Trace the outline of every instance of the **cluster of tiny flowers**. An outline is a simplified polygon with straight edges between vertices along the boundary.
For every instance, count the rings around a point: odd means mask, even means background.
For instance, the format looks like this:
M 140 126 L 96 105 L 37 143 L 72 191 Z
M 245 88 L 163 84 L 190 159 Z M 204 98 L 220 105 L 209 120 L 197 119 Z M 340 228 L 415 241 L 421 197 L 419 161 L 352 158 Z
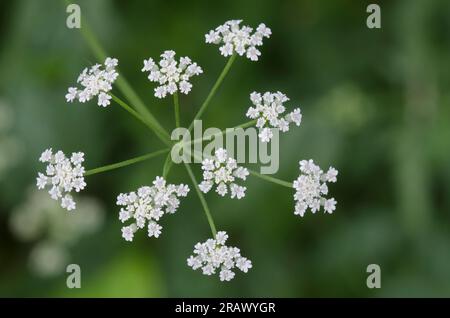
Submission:
M 136 231 L 145 227 L 147 222 L 148 236 L 158 238 L 161 233 L 162 227 L 156 222 L 165 214 L 171 214 L 175 213 L 179 206 L 180 202 L 178 198 L 187 196 L 189 189 L 188 185 L 179 184 L 181 185 L 166 184 L 166 180 L 161 177 L 157 177 L 153 182 L 153 186 L 146 186 L 140 187 L 137 191 L 126 194 L 121 193 L 117 198 L 117 205 L 122 207 L 119 213 L 119 219 L 122 223 L 133 218 L 133 224 L 122 227 L 122 236 L 127 241 L 132 241 Z
M 79 76 L 77 82 L 84 88 L 80 89 L 74 87 L 70 87 L 65 97 L 66 97 L 67 102 L 72 102 L 76 99 L 82 103 L 89 101 L 95 96 L 98 96 L 97 105 L 105 107 L 109 105 L 111 97 L 108 93 L 112 88 L 112 85 L 119 75 L 115 69 L 118 64 L 118 59 L 107 57 L 103 65 L 97 64 L 89 68 L 85 68 Z
M 161 59 L 157 65 L 152 58 L 144 60 L 144 67 L 142 68 L 142 72 L 150 71 L 148 78 L 151 82 L 155 82 L 161 85 L 155 88 L 155 96 L 159 98 L 164 98 L 168 94 L 172 95 L 176 92 L 179 91 L 184 94 L 188 94 L 193 86 L 188 80 L 193 76 L 203 73 L 203 69 L 194 62 L 194 64 L 189 57 L 181 57 L 179 61 L 175 60 L 175 51 L 169 50 L 161 54 Z
M 226 246 L 225 244 L 228 237 L 227 233 L 223 231 L 219 231 L 217 234 L 215 239 L 209 239 L 203 243 L 197 243 L 194 247 L 194 255 L 191 255 L 187 260 L 187 264 L 194 270 L 201 268 L 204 275 L 211 275 L 215 274 L 217 270 L 220 270 L 219 275 L 221 281 L 229 281 L 234 278 L 235 274 L 232 269 L 237 268 L 246 274 L 252 266 L 251 261 L 246 258 L 241 256 L 239 248 Z
M 74 189 L 77 193 L 87 187 L 83 177 L 85 170 L 82 164 L 84 161 L 84 153 L 80 152 L 74 153 L 73 152 L 69 160 L 62 151 L 57 151 L 54 155 L 51 148 L 44 151 L 41 155 L 39 160 L 44 163 L 48 163 L 45 174 L 38 172 L 37 185 L 38 189 L 43 189 L 47 186 L 51 186 L 48 192 L 53 200 L 61 200 L 61 207 L 69 211 L 76 209 L 76 204 L 70 194 Z
M 205 193 L 209 192 L 215 183 L 217 186 L 216 191 L 219 195 L 224 196 L 228 193 L 228 184 L 231 198 L 242 199 L 245 195 L 246 187 L 237 185 L 234 181 L 237 178 L 245 180 L 249 173 L 246 168 L 238 166 L 236 160 L 228 156 L 227 151 L 222 148 L 217 149 L 213 158 L 209 159 L 207 158 L 202 161 L 203 180 L 199 185 L 200 190 Z
M 280 92 L 273 93 L 269 92 L 266 92 L 262 95 L 256 92 L 250 93 L 250 99 L 255 107 L 250 107 L 245 115 L 252 119 L 257 119 L 256 127 L 260 129 L 259 137 L 262 142 L 269 142 L 273 136 L 272 128 L 278 128 L 280 131 L 285 132 L 289 130 L 290 123 L 294 123 L 299 127 L 302 119 L 302 115 L 299 108 L 296 109 L 280 118 L 286 110 L 283 104 L 289 100 L 287 96 Z
M 293 186 L 296 191 L 294 195 L 294 199 L 296 202 L 294 215 L 303 216 L 307 208 L 310 208 L 312 213 L 320 210 L 322 205 L 325 211 L 331 214 L 335 210 L 336 202 L 335 198 L 327 199 L 324 196 L 328 194 L 328 187 L 326 183 L 330 182 L 335 183 L 337 180 L 338 171 L 331 166 L 325 174 L 320 167 L 314 164 L 313 160 L 303 160 L 299 162 L 301 173 L 298 178 L 294 181 Z
M 245 54 L 247 58 L 253 61 L 257 61 L 261 53 L 257 48 L 258 46 L 262 46 L 264 37 L 269 38 L 271 34 L 271 30 L 263 24 L 261 24 L 257 27 L 255 32 L 253 32 L 253 28 L 246 26 L 239 27 L 242 20 L 230 20 L 219 26 L 215 30 L 211 30 L 208 34 L 205 35 L 205 39 L 206 43 L 223 44 L 220 48 L 221 55 L 226 57 L 236 53 L 241 56 Z

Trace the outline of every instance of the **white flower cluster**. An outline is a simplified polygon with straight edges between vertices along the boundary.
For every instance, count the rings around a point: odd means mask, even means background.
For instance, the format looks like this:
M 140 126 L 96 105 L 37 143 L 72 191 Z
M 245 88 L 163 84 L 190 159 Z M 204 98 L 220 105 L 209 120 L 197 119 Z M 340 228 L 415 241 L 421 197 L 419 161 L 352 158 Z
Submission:
M 142 68 L 142 72 L 149 71 L 148 79 L 152 82 L 155 82 L 161 85 L 155 88 L 155 96 L 159 98 L 164 98 L 167 94 L 171 95 L 178 91 L 184 94 L 188 94 L 193 86 L 188 80 L 193 76 L 203 73 L 203 69 L 194 62 L 194 64 L 189 57 L 181 57 L 178 63 L 175 59 L 175 52 L 171 50 L 168 50 L 161 54 L 161 59 L 157 65 L 152 58 L 144 60 L 144 67 Z
M 293 186 L 296 191 L 294 195 L 294 199 L 296 202 L 294 215 L 303 216 L 307 208 L 310 208 L 312 213 L 320 210 L 323 205 L 325 212 L 331 213 L 335 210 L 336 202 L 335 198 L 327 199 L 323 196 L 328 194 L 328 187 L 326 183 L 330 182 L 335 183 L 337 180 L 338 171 L 331 166 L 325 174 L 320 167 L 315 164 L 313 160 L 303 160 L 299 162 L 301 173 L 297 179 L 293 182 Z
M 225 244 L 228 237 L 227 233 L 223 231 L 219 231 L 217 234 L 215 239 L 209 239 L 203 243 L 197 243 L 194 247 L 194 255 L 191 255 L 187 260 L 187 264 L 194 270 L 201 268 L 204 275 L 212 275 L 216 273 L 216 270 L 220 270 L 219 276 L 221 281 L 229 281 L 234 278 L 235 274 L 232 270 L 236 267 L 243 272 L 246 273 L 253 267 L 251 261 L 246 258 L 241 256 L 239 248 L 226 246 Z
M 203 180 L 199 185 L 200 190 L 205 193 L 208 193 L 215 183 L 217 186 L 216 191 L 219 195 L 224 196 L 228 193 L 228 184 L 231 198 L 242 199 L 245 195 L 246 187 L 237 185 L 234 181 L 238 178 L 244 180 L 245 180 L 249 173 L 247 169 L 237 165 L 237 161 L 233 158 L 229 157 L 226 150 L 222 148 L 220 148 L 215 151 L 215 156 L 210 159 L 207 158 L 202 161 Z
M 263 24 L 261 24 L 257 27 L 255 32 L 252 35 L 253 28 L 246 26 L 239 27 L 242 20 L 230 20 L 219 26 L 215 30 L 211 30 L 208 34 L 205 35 L 205 39 L 206 43 L 223 44 L 220 48 L 221 55 L 226 57 L 236 53 L 241 56 L 245 54 L 247 58 L 253 61 L 257 61 L 261 53 L 257 48 L 258 46 L 262 46 L 264 37 L 269 38 L 271 34 L 271 30 Z
M 137 191 L 126 194 L 121 193 L 117 198 L 117 205 L 122 207 L 119 214 L 119 218 L 122 223 L 130 219 L 134 221 L 131 225 L 122 227 L 122 236 L 127 241 L 132 241 L 136 231 L 145 227 L 148 220 L 147 228 L 149 237 L 154 237 L 158 238 L 161 233 L 162 227 L 156 222 L 166 213 L 174 214 L 179 206 L 180 202 L 178 198 L 187 196 L 190 188 L 186 185 L 181 184 L 177 186 L 172 184 L 166 184 L 166 180 L 161 177 L 157 177 L 153 182 L 153 186 L 146 186 L 140 187 Z
M 74 190 L 78 192 L 84 189 L 86 186 L 84 179 L 84 174 L 85 170 L 82 164 L 84 161 L 84 153 L 80 152 L 72 153 L 70 159 L 61 151 L 57 151 L 54 155 L 51 148 L 49 148 L 42 153 L 39 160 L 44 163 L 48 163 L 46 170 L 46 175 L 39 172 L 37 179 L 37 185 L 38 189 L 44 189 L 47 185 L 51 186 L 48 192 L 53 200 L 57 200 L 61 199 L 61 207 L 67 209 L 68 211 L 76 209 L 76 204 L 70 193 Z
M 266 92 L 262 95 L 256 92 L 250 93 L 250 99 L 255 107 L 250 107 L 245 115 L 252 119 L 257 119 L 256 127 L 260 128 L 260 132 L 258 135 L 262 142 L 269 142 L 273 136 L 272 128 L 278 128 L 280 131 L 285 132 L 289 130 L 290 123 L 295 123 L 298 127 L 301 124 L 302 116 L 300 109 L 298 108 L 280 118 L 278 117 L 286 111 L 286 109 L 283 104 L 290 99 L 284 94 L 280 92 L 273 93 L 269 92 Z
M 118 64 L 118 59 L 107 57 L 103 65 L 97 64 L 89 68 L 85 68 L 79 76 L 77 81 L 84 89 L 79 89 L 75 87 L 70 87 L 65 97 L 68 103 L 77 99 L 82 103 L 89 101 L 95 96 L 98 96 L 97 105 L 105 107 L 109 105 L 111 97 L 108 93 L 112 89 L 112 85 L 119 75 L 115 69 Z

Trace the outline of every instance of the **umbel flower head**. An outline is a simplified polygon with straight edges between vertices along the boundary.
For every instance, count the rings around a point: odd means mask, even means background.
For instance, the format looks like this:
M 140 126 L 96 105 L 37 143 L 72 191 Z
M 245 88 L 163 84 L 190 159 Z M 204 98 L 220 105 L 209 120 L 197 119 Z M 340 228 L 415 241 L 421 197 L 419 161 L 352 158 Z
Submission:
M 132 192 L 125 194 L 121 193 L 117 198 L 117 205 L 122 207 L 119 213 L 119 218 L 122 223 L 131 219 L 133 223 L 122 228 L 122 236 L 127 241 L 133 241 L 134 233 L 139 229 L 144 228 L 147 223 L 148 236 L 158 238 L 161 233 L 162 228 L 157 222 L 165 213 L 174 214 L 178 208 L 180 202 L 178 198 L 187 196 L 189 189 L 188 185 L 180 184 L 181 185 L 166 184 L 166 180 L 161 177 L 156 177 L 152 186 L 144 186 L 139 188 L 136 192 Z
M 283 132 L 288 132 L 290 123 L 294 123 L 299 127 L 301 123 L 302 115 L 299 107 L 289 113 L 284 115 L 283 114 L 286 110 L 284 103 L 290 99 L 286 95 L 280 92 L 273 93 L 269 92 L 266 92 L 262 95 L 256 92 L 250 93 L 250 99 L 255 107 L 250 107 L 245 115 L 252 119 L 257 119 L 256 127 L 260 128 L 260 132 L 258 135 L 262 142 L 269 142 L 273 136 L 272 128 L 277 128 Z
M 310 208 L 312 213 L 320 210 L 321 206 L 323 206 L 324 210 L 330 214 L 334 211 L 337 201 L 333 198 L 327 200 L 324 196 L 328 194 L 328 188 L 327 183 L 330 182 L 335 183 L 337 180 L 338 171 L 331 166 L 325 174 L 320 167 L 315 164 L 313 160 L 303 160 L 299 162 L 301 173 L 297 179 L 293 182 L 293 186 L 296 191 L 294 195 L 294 199 L 296 202 L 294 215 L 303 216 L 307 209 Z
M 263 24 L 259 25 L 253 33 L 253 28 L 246 26 L 240 26 L 241 20 L 230 20 L 219 26 L 205 35 L 205 39 L 206 43 L 221 44 L 219 49 L 221 54 L 226 57 L 236 53 L 241 56 L 245 54 L 247 58 L 253 61 L 257 61 L 262 53 L 256 48 L 263 45 L 263 38 L 269 38 L 271 34 L 271 30 Z
M 192 255 L 187 259 L 187 263 L 193 270 L 202 269 L 202 273 L 209 276 L 219 272 L 219 277 L 221 281 L 229 281 L 233 279 L 235 275 L 234 271 L 235 267 L 245 273 L 253 267 L 251 261 L 246 258 L 241 256 L 239 248 L 226 246 L 225 244 L 228 237 L 227 233 L 223 231 L 219 231 L 217 234 L 215 239 L 209 239 L 203 243 L 197 243 L 194 247 L 194 255 Z
M 103 65 L 97 64 L 89 68 L 85 68 L 79 76 L 77 81 L 82 87 L 81 89 L 74 87 L 70 87 L 65 97 L 66 97 L 67 102 L 72 102 L 76 99 L 82 103 L 89 101 L 95 96 L 98 96 L 97 105 L 104 107 L 109 106 L 111 97 L 108 93 L 112 89 L 112 85 L 119 75 L 115 69 L 118 64 L 118 59 L 107 57 Z
M 84 180 L 84 174 L 85 170 L 82 164 L 84 161 L 84 153 L 80 152 L 72 153 L 70 158 L 66 157 L 64 153 L 60 150 L 53 154 L 51 147 L 42 153 L 39 160 L 44 163 L 47 163 L 46 172 L 45 174 L 38 172 L 37 185 L 38 189 L 43 189 L 47 187 L 51 188 L 48 192 L 53 200 L 60 200 L 61 207 L 67 209 L 68 211 L 76 209 L 76 204 L 70 193 L 73 191 L 79 192 L 85 188 L 86 184 Z
M 144 67 L 142 68 L 142 72 L 149 71 L 148 79 L 152 82 L 159 83 L 159 86 L 155 88 L 155 96 L 159 98 L 164 98 L 168 94 L 172 95 L 176 92 L 179 91 L 184 94 L 188 94 L 193 86 L 188 80 L 193 76 L 203 73 L 203 69 L 194 62 L 194 64 L 189 57 L 181 57 L 178 62 L 175 58 L 176 53 L 171 50 L 166 50 L 161 56 L 161 60 L 156 64 L 152 58 L 144 60 Z
M 231 198 L 242 199 L 245 195 L 246 187 L 237 185 L 235 182 L 236 178 L 245 180 L 249 173 L 246 168 L 238 166 L 236 160 L 228 156 L 227 152 L 224 148 L 220 148 L 215 151 L 215 155 L 212 159 L 207 158 L 202 161 L 203 180 L 199 185 L 200 190 L 205 193 L 208 193 L 214 185 L 217 185 L 216 191 L 220 196 L 225 196 L 229 191 Z

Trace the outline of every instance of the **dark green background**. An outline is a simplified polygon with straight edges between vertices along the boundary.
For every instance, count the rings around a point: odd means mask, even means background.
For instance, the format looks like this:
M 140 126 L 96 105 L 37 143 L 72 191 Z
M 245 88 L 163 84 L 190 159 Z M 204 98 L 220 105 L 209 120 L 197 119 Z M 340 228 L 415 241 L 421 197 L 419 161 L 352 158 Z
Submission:
M 272 28 L 273 36 L 264 43 L 261 60 L 255 63 L 239 57 L 204 117 L 204 125 L 224 128 L 243 123 L 251 91 L 281 90 L 291 98 L 288 107 L 300 106 L 304 115 L 302 126 L 281 136 L 280 178 L 291 181 L 298 176 L 298 160 L 312 158 L 324 168 L 333 165 L 339 170 L 338 182 L 329 189 L 339 203 L 334 215 L 308 214 L 302 219 L 293 215 L 293 191 L 253 178 L 249 178 L 247 195 L 243 201 L 223 199 L 212 193 L 206 196 L 218 227 L 229 232 L 232 245 L 238 245 L 255 266 L 248 274 L 238 274 L 232 282 L 222 283 L 215 277 L 205 277 L 184 264 L 195 243 L 210 237 L 209 229 L 198 199 L 192 191 L 176 214 L 163 219 L 164 233 L 159 239 L 148 239 L 144 231 L 138 232 L 136 241 L 130 244 L 121 239 L 115 196 L 149 182 L 162 171 L 164 157 L 123 169 L 89 177 L 86 193 L 101 199 L 107 208 L 107 223 L 98 233 L 83 240 L 72 250 L 74 262 L 82 267 L 82 289 L 70 290 L 65 287 L 65 274 L 45 281 L 30 274 L 25 263 L 30 246 L 17 241 L 7 228 L 10 211 L 21 202 L 41 166 L 37 160 L 42 150 L 50 146 L 67 152 L 80 150 L 86 153 L 88 169 L 162 148 L 161 143 L 147 130 L 115 105 L 102 110 L 94 102 L 66 104 L 64 95 L 82 69 L 96 60 L 78 31 L 65 27 L 66 15 L 64 1 L 49 0 L 1 1 L 0 9 L 0 97 L 12 104 L 16 117 L 14 132 L 25 144 L 25 157 L 0 180 L 0 296 L 270 296 L 283 297 L 338 296 L 450 296 L 450 235 L 449 231 L 450 125 L 449 89 L 450 3 L 446 1 L 382 1 L 382 28 L 374 31 L 366 27 L 367 1 L 79 1 L 83 14 L 109 55 L 120 58 L 120 69 L 151 110 L 170 130 L 174 124 L 170 99 L 160 101 L 153 96 L 153 86 L 140 71 L 144 58 L 158 56 L 163 50 L 173 49 L 180 55 L 187 55 L 204 68 L 204 74 L 193 79 L 193 92 L 181 98 L 182 122 L 188 124 L 225 63 L 216 46 L 204 44 L 204 33 L 229 19 L 241 19 L 251 27 L 263 22 Z M 366 287 L 366 266 L 372 263 L 380 264 L 382 273 L 382 289 L 371 290 Z M 184 169 L 176 166 L 168 179 L 172 182 L 189 182 Z

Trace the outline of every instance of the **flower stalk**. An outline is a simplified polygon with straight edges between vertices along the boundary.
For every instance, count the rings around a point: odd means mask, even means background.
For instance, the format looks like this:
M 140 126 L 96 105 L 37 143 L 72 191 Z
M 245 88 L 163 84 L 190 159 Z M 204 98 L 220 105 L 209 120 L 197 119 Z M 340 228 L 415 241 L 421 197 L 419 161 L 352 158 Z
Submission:
M 216 237 L 217 232 L 214 221 L 202 192 L 200 190 L 196 179 L 189 164 L 185 163 L 185 167 L 195 189 L 203 208 L 209 225 L 214 238 Z
M 174 104 L 175 122 L 177 128 L 180 127 L 180 116 L 179 103 L 179 99 L 178 94 L 176 91 L 173 96 Z
M 254 176 L 269 182 L 273 183 L 289 188 L 293 188 L 293 184 L 289 182 L 276 178 L 266 175 L 258 173 L 258 172 L 248 169 L 249 173 Z
M 117 163 L 111 164 L 96 168 L 88 170 L 84 173 L 84 176 L 88 176 L 108 171 L 113 170 L 127 166 L 153 158 L 163 154 L 169 151 L 171 149 L 168 148 L 153 152 L 140 156 L 123 161 Z
M 209 93 L 207 97 L 196 114 L 190 125 L 188 129 L 190 133 L 193 129 L 194 121 L 200 118 L 209 105 L 213 97 L 222 83 L 229 71 L 236 58 L 236 54 L 232 54 L 218 78 Z

